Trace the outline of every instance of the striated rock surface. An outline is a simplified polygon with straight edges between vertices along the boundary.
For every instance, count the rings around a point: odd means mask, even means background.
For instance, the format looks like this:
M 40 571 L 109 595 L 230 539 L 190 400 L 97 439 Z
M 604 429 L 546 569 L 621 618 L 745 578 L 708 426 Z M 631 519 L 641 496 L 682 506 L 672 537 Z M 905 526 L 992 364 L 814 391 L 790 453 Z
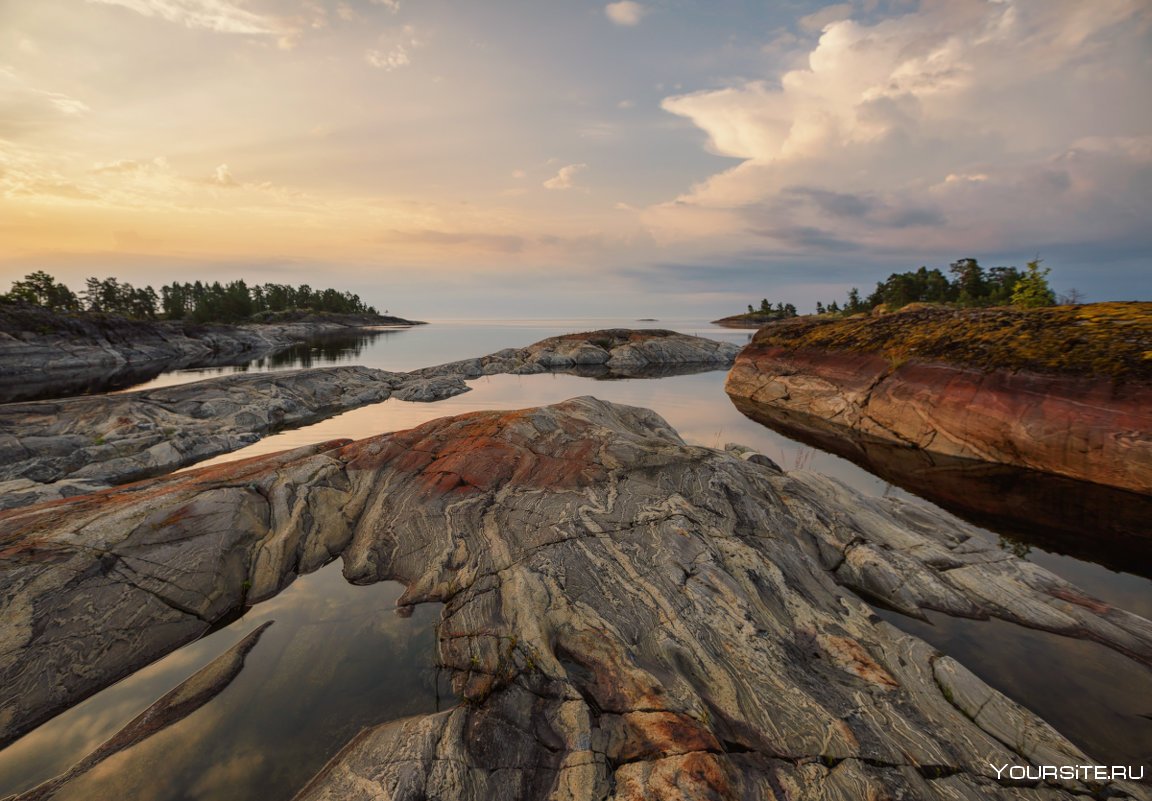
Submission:
M 988 687 L 958 663 L 876 617 L 856 591 L 913 615 L 927 609 L 974 617 L 995 616 L 1045 630 L 1094 639 L 1145 665 L 1152 664 L 1152 623 L 1091 598 L 1046 571 L 992 547 L 942 513 L 888 499 L 866 498 L 820 475 L 782 472 L 741 447 L 726 451 L 688 446 L 653 412 L 582 398 L 539 409 L 468 414 L 353 443 L 333 442 L 0 514 L 0 743 L 187 640 L 240 606 L 271 596 L 295 576 L 342 555 L 346 578 L 359 584 L 394 578 L 408 587 L 400 603 L 444 602 L 438 649 L 464 704 L 445 712 L 388 723 L 360 734 L 300 793 L 300 799 L 862 799 L 1054 799 L 1095 792 L 1150 799 L 1147 790 L 1115 781 L 1101 790 L 1068 780 L 1031 786 L 996 779 L 993 765 L 1090 764 L 1091 760 L 1035 716 Z
M 362 367 L 334 367 L 305 370 L 233 375 L 169 387 L 126 393 L 0 405 L 0 510 L 80 494 L 100 488 L 165 473 L 244 446 L 273 431 L 304 425 L 344 411 L 391 398 L 414 402 L 433 402 L 468 391 L 464 378 L 500 373 L 579 372 L 588 369 L 603 375 L 649 376 L 720 368 L 730 364 L 738 349 L 730 344 L 664 331 L 609 330 L 554 338 L 524 348 L 407 373 L 394 373 Z
M 432 400 L 468 391 L 461 379 L 409 382 L 405 375 L 360 367 L 332 367 L 307 370 L 233 375 L 191 383 L 137 392 L 28 403 L 0 405 L 0 509 L 57 497 L 68 497 L 101 487 L 156 475 L 250 444 L 269 432 L 310 423 L 342 411 L 389 398 L 395 392 L 404 399 Z M 418 392 L 409 384 L 419 382 Z
M 729 395 L 760 406 L 811 417 L 885 440 L 949 456 L 1020 466 L 1143 493 L 1152 493 L 1152 366 L 1140 348 L 1152 347 L 1152 304 L 1109 304 L 1120 311 L 1068 311 L 1069 319 L 1037 317 L 1042 312 L 920 310 L 877 318 L 792 323 L 762 328 L 737 359 L 725 386 Z M 1056 328 L 1055 332 L 1041 330 L 1050 321 Z M 1080 348 L 1074 334 L 1089 342 Z

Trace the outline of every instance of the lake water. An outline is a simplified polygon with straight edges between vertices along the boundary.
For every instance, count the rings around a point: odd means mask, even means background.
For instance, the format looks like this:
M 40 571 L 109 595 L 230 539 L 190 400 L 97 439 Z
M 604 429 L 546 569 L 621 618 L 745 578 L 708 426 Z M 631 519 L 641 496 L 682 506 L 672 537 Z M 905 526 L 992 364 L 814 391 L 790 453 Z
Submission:
M 435 677 L 434 625 L 439 608 L 422 605 L 411 619 L 397 619 L 391 610 L 400 589 L 389 583 L 358 588 L 345 584 L 335 564 L 303 578 L 275 598 L 252 608 L 242 619 L 173 654 L 56 718 L 0 753 L 0 795 L 36 784 L 64 769 L 148 705 L 265 620 L 276 620 L 249 656 L 243 671 L 222 694 L 185 720 L 101 765 L 60 798 L 143 797 L 140 782 L 155 779 L 147 765 L 165 763 L 170 775 L 154 798 L 285 798 L 361 726 L 429 710 L 446 701 Z M 862 492 L 925 503 L 911 492 L 838 456 L 775 432 L 741 414 L 723 393 L 724 370 L 656 379 L 597 380 L 560 374 L 485 377 L 470 382 L 471 392 L 430 405 L 390 400 L 342 414 L 308 427 L 272 435 L 246 449 L 211 460 L 220 462 L 341 437 L 356 439 L 463 412 L 543 405 L 582 395 L 655 409 L 690 443 L 714 447 L 737 441 L 765 453 L 787 470 L 806 469 L 831 475 Z M 881 609 L 881 616 L 960 660 L 989 683 L 1048 719 L 1094 758 L 1106 764 L 1142 764 L 1152 752 L 1152 672 L 1099 645 L 1028 630 L 1002 621 L 977 622 L 931 615 L 931 625 Z M 405 371 L 528 344 L 552 335 L 611 327 L 666 328 L 744 345 L 752 332 L 715 327 L 702 320 L 586 320 L 442 321 L 425 326 L 330 338 L 243 365 L 166 373 L 133 388 L 170 385 L 232 372 L 350 364 Z M 1139 558 L 1125 561 L 1123 549 L 1091 544 L 1097 532 L 1087 529 L 1071 549 L 1066 532 L 1045 532 L 1045 525 L 997 527 L 994 520 L 984 535 L 1121 608 L 1152 618 L 1152 586 Z M 1120 514 L 1148 499 L 1121 494 L 1093 500 L 1099 530 L 1125 532 L 1141 514 Z M 1046 503 L 1047 494 L 1031 500 L 1024 495 L 1012 504 Z M 1030 484 L 1027 474 L 1015 484 Z

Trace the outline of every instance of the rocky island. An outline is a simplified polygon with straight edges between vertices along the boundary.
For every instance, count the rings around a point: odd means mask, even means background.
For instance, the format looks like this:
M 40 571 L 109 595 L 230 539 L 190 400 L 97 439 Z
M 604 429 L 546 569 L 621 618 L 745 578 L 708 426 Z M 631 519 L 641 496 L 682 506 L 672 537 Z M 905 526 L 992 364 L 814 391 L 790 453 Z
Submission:
M 952 309 L 918 304 L 898 313 L 855 316 L 847 319 L 805 318 L 764 326 L 739 356 L 726 384 L 727 394 L 763 419 L 782 414 L 828 432 L 857 432 L 892 443 L 941 455 L 1028 468 L 1146 494 L 1152 490 L 1152 304 L 1132 302 L 1026 309 Z
M 0 302 L 0 379 L 16 385 L 0 390 L 0 402 L 36 397 L 42 388 L 61 388 L 71 393 L 96 380 L 115 388 L 114 378 L 123 374 L 133 384 L 168 370 L 241 362 L 325 335 L 424 324 L 392 316 L 361 314 L 292 313 L 269 316 L 266 321 L 237 324 L 197 323 L 185 320 L 151 320 L 131 319 L 112 314 L 59 312 L 28 304 Z

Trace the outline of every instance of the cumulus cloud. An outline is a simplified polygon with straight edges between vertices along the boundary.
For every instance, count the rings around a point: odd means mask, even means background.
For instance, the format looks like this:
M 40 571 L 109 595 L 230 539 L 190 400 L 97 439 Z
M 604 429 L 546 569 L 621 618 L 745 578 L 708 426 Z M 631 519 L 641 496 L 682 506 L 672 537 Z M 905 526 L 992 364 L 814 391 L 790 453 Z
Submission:
M 567 165 L 560 168 L 555 176 L 543 182 L 543 186 L 547 189 L 552 190 L 565 190 L 573 187 L 575 175 L 588 167 L 585 163 Z
M 124 7 L 145 16 L 159 18 L 191 28 L 202 28 L 224 33 L 249 34 L 268 34 L 277 33 L 276 26 L 268 19 L 223 0 L 86 0 L 92 3 Z
M 1142 102 L 1152 78 L 1144 38 L 1152 24 L 1152 7 L 1140 0 L 1108 0 L 1087 5 L 1076 0 L 955 0 L 923 3 L 917 11 L 869 23 L 840 18 L 848 9 L 834 5 L 805 19 L 801 26 L 822 30 L 803 67 L 779 75 L 664 99 L 663 109 L 692 121 L 707 134 L 709 151 L 740 161 L 670 202 L 645 210 L 646 223 L 662 238 L 746 236 L 773 241 L 782 251 L 843 250 L 846 246 L 975 248 L 996 246 L 1037 247 L 1070 236 L 1146 235 L 1133 221 L 1137 213 L 1152 214 L 1152 150 L 1145 143 L 1152 128 L 1152 105 Z
M 372 66 L 378 69 L 389 71 L 405 67 L 411 64 L 411 55 L 414 50 L 422 46 L 423 42 L 418 38 L 415 27 L 410 24 L 405 26 L 382 33 L 378 38 L 377 47 L 368 50 L 365 54 L 366 61 Z
M 646 14 L 648 10 L 645 6 L 633 0 L 621 0 L 606 5 L 604 10 L 607 17 L 614 23 L 621 26 L 636 26 Z

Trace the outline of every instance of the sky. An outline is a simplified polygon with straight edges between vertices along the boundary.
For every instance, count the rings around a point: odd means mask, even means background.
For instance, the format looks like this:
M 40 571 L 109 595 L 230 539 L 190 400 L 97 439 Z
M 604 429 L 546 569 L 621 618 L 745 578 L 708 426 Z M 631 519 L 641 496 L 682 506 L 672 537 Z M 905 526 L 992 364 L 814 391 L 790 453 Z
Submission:
M 1141 0 L 864 0 L 842 3 L 735 0 L 556 0 L 0 0 L 0 287 L 40 268 L 79 290 L 87 276 L 115 276 L 139 285 L 198 280 L 301 283 L 353 291 L 382 310 L 414 317 L 721 316 L 768 298 L 807 310 L 901 271 L 974 257 L 987 267 L 1042 260 L 1058 293 L 1075 288 L 1090 300 L 1152 299 L 1152 2 Z

